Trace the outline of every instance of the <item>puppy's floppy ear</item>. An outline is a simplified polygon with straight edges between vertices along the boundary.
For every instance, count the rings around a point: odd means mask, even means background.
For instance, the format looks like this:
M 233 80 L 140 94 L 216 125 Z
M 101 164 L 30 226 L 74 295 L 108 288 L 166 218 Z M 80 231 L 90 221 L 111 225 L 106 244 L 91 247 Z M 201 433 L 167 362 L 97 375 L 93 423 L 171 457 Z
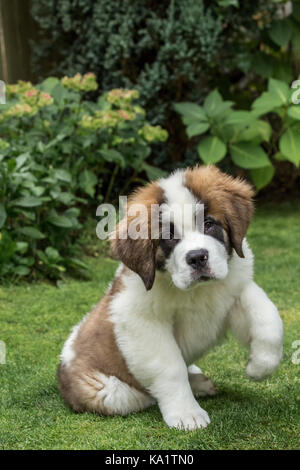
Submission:
M 138 274 L 142 279 L 147 290 L 151 289 L 154 283 L 156 266 L 155 261 L 156 248 L 157 244 L 154 240 L 141 238 L 133 239 L 129 238 L 129 234 L 126 239 L 120 238 L 120 231 L 123 232 L 124 228 L 121 228 L 122 222 L 118 226 L 116 232 L 116 238 L 111 240 L 111 252 L 113 257 L 121 261 L 130 269 Z
M 228 192 L 228 201 L 226 204 L 226 221 L 228 229 L 230 241 L 238 256 L 244 258 L 244 254 L 242 248 L 242 242 L 245 236 L 253 214 L 254 208 L 252 198 L 254 194 L 253 188 L 249 184 L 244 181 L 235 179 L 233 182 L 232 191 Z
M 137 191 L 129 201 L 127 217 L 118 224 L 115 231 L 110 238 L 112 256 L 121 261 L 130 269 L 138 274 L 142 279 L 147 290 L 151 289 L 155 279 L 156 261 L 155 261 L 158 244 L 158 234 L 153 240 L 151 237 L 151 215 L 155 217 L 155 210 L 152 209 L 158 206 L 162 200 L 162 190 L 156 183 L 152 183 Z M 133 205 L 141 205 L 146 209 L 138 216 L 133 216 L 128 214 Z M 129 229 L 133 226 L 139 226 L 138 232 L 142 235 L 133 239 Z

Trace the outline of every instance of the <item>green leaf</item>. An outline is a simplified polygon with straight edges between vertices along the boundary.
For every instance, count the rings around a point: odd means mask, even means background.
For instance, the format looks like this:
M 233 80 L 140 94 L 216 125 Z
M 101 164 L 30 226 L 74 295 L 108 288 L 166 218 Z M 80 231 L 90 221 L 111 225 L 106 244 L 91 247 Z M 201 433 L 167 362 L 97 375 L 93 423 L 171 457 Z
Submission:
M 268 33 L 273 42 L 279 46 L 286 47 L 291 39 L 292 31 L 291 27 L 288 20 L 287 19 L 284 19 L 280 20 L 274 21 L 269 30 Z
M 45 237 L 45 235 L 36 228 L 34 227 L 24 227 L 19 229 L 19 232 L 28 237 L 34 239 L 38 240 L 39 239 L 44 239 Z
M 232 161 L 238 166 L 245 169 L 250 169 L 261 168 L 270 165 L 271 163 L 267 155 L 262 148 L 258 145 L 247 143 L 239 143 L 230 146 L 230 150 Z
M 72 180 L 72 175 L 66 170 L 62 169 L 58 169 L 54 171 L 54 174 L 55 178 L 64 182 L 70 183 Z
M 70 265 L 74 267 L 81 268 L 81 269 L 89 271 L 89 269 L 90 269 L 88 265 L 82 261 L 76 258 L 65 258 L 65 260 L 66 264 Z
M 195 122 L 195 123 L 188 125 L 188 127 L 186 129 L 187 134 L 190 138 L 195 136 L 198 135 L 202 134 L 208 130 L 210 126 L 210 124 L 205 122 Z
M 13 200 L 13 205 L 15 205 L 23 207 L 36 207 L 41 205 L 42 204 L 42 200 L 40 198 L 32 196 L 26 196 L 14 201 Z
M 53 262 L 57 262 L 61 260 L 61 257 L 58 251 L 52 247 L 48 247 L 45 249 L 45 253 L 48 259 Z
M 289 106 L 287 113 L 291 118 L 298 120 L 300 120 L 300 106 L 298 105 L 294 105 L 290 107 Z
M 233 111 L 227 116 L 226 120 L 226 124 L 230 125 L 243 124 L 249 124 L 253 121 L 255 120 L 255 116 L 249 111 Z
M 264 141 L 268 142 L 272 133 L 272 129 L 268 122 L 261 120 L 255 120 L 243 129 L 238 136 L 237 140 L 238 142 L 243 141 L 254 141 L 257 143 Z
M 18 253 L 25 254 L 27 252 L 29 245 L 27 242 L 17 242 L 16 245 L 16 250 Z
M 30 154 L 29 153 L 25 153 L 20 155 L 16 158 L 16 169 L 17 169 L 21 168 L 28 159 L 30 156 Z
M 52 90 L 60 83 L 59 79 L 55 77 L 48 77 L 47 79 L 43 81 L 39 86 L 38 84 L 38 88 L 43 91 L 51 94 Z
M 92 171 L 85 169 L 80 175 L 79 180 L 79 184 L 81 189 L 87 194 L 92 197 L 94 196 L 95 192 L 95 187 L 98 181 L 96 176 Z
M 269 92 L 264 92 L 264 93 L 252 103 L 252 112 L 254 116 L 259 116 L 265 114 L 274 110 L 282 105 L 282 102 L 280 98 Z
M 57 199 L 57 200 L 61 202 L 65 205 L 67 206 L 71 204 L 72 203 L 74 199 L 74 195 L 72 193 L 66 192 L 62 192 L 58 194 Z
M 69 218 L 63 215 L 60 215 L 53 213 L 49 215 L 48 219 L 47 219 L 49 223 L 58 227 L 65 228 L 72 228 L 73 226 L 72 220 Z
M 2 228 L 5 222 L 7 216 L 5 208 L 3 204 L 1 202 L 0 204 L 0 229 Z
M 119 152 L 115 150 L 111 149 L 101 149 L 99 153 L 100 153 L 103 158 L 107 161 L 115 163 L 118 163 L 123 169 L 126 165 L 125 160 L 122 154 Z
M 299 130 L 288 129 L 283 135 L 280 139 L 279 143 L 279 147 L 280 151 L 286 158 L 288 160 L 293 163 L 298 167 L 300 163 L 300 134 Z
M 156 180 L 156 179 L 165 177 L 167 174 L 167 172 L 144 162 L 142 163 L 142 167 L 145 171 L 149 180 L 151 181 Z
M 200 156 L 204 163 L 209 164 L 214 164 L 218 162 L 223 159 L 226 153 L 226 146 L 218 137 L 214 136 L 215 137 L 210 136 L 203 139 L 200 143 L 197 148 Z
M 178 103 L 174 104 L 174 106 L 175 110 L 186 118 L 187 118 L 192 121 L 207 121 L 207 117 L 202 107 L 196 104 L 188 102 L 181 102 L 183 103 Z
M 215 117 L 218 113 L 218 111 L 222 105 L 223 101 L 222 97 L 219 92 L 215 89 L 207 96 L 204 102 L 204 109 L 208 116 L 213 117 Z
M 236 7 L 237 9 L 239 6 L 239 1 L 237 0 L 218 0 L 218 3 L 219 5 L 224 7 L 225 8 L 232 6 Z
M 287 104 L 290 96 L 290 91 L 289 86 L 285 82 L 271 78 L 269 81 L 268 86 L 268 90 L 271 94 L 273 96 L 281 102 L 281 104 Z
M 30 269 L 28 267 L 20 265 L 20 266 L 15 267 L 14 269 L 14 273 L 18 275 L 19 276 L 26 276 L 30 273 Z
M 268 166 L 260 168 L 252 169 L 250 172 L 252 180 L 256 187 L 258 191 L 269 184 L 273 177 L 275 172 L 273 165 L 268 165 Z

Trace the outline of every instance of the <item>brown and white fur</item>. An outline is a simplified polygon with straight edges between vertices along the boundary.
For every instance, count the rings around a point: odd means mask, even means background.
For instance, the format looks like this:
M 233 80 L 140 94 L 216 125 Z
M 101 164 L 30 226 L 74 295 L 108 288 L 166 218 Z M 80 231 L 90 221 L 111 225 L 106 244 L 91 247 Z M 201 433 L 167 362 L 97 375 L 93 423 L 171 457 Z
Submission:
M 189 430 L 208 426 L 210 418 L 194 397 L 216 394 L 216 386 L 193 363 L 223 338 L 228 328 L 251 350 L 246 372 L 254 380 L 259 380 L 271 374 L 277 367 L 281 359 L 283 328 L 277 309 L 265 293 L 253 280 L 253 256 L 245 238 L 253 210 L 253 189 L 245 182 L 222 173 L 215 167 L 209 166 L 177 171 L 171 175 L 148 185 L 134 193 L 129 204 L 142 203 L 148 208 L 148 217 L 142 222 L 150 227 L 150 208 L 152 204 L 161 204 L 161 213 L 170 216 L 179 238 L 155 239 L 120 239 L 120 233 L 128 228 L 122 221 L 116 229 L 116 239 L 111 241 L 113 254 L 121 261 L 113 283 L 99 304 L 73 330 L 62 351 L 59 372 L 61 393 L 68 404 L 76 411 L 90 411 L 108 415 L 125 414 L 141 410 L 157 402 L 167 426 Z M 184 221 L 183 227 L 178 221 L 185 204 L 192 204 L 196 212 L 198 204 L 204 204 L 205 225 L 203 232 Z M 189 254 L 206 250 L 200 267 L 194 259 L 190 264 Z

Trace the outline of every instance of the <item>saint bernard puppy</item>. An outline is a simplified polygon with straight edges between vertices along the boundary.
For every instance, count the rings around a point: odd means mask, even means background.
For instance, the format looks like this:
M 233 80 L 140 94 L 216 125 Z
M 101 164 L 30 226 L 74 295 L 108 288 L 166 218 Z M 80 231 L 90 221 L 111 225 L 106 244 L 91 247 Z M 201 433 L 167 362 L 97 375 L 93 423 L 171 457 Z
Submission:
M 248 183 L 225 174 L 213 166 L 200 166 L 191 169 L 179 170 L 136 191 L 129 200 L 126 218 L 119 223 L 111 240 L 113 256 L 121 261 L 112 284 L 100 302 L 73 330 L 63 348 L 59 370 L 60 389 L 65 400 L 75 411 L 89 411 L 107 415 L 127 415 L 157 403 L 167 426 L 187 430 L 206 427 L 211 421 L 208 415 L 195 398 L 217 393 L 216 385 L 193 363 L 223 339 L 228 328 L 245 345 L 249 347 L 249 360 L 245 371 L 252 380 L 260 380 L 270 375 L 277 368 L 282 356 L 283 325 L 277 310 L 266 294 L 253 280 L 253 256 L 245 237 L 253 211 L 253 191 Z M 129 211 L 134 204 L 146 206 L 146 216 L 139 217 L 139 224 L 148 230 L 148 237 L 125 237 L 129 226 L 136 216 Z M 184 216 L 184 207 L 192 208 L 192 213 L 203 212 L 203 226 L 192 224 L 193 218 Z M 169 224 L 158 223 L 158 232 L 151 230 L 152 212 L 151 207 L 158 208 L 159 220 L 169 219 Z

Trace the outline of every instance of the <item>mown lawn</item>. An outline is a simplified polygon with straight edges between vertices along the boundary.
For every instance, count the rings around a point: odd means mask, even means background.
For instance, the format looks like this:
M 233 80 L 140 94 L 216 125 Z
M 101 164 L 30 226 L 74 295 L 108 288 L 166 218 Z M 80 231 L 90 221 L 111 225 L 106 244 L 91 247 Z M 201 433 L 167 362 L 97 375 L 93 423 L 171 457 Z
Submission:
M 60 351 L 70 329 L 100 298 L 113 275 L 116 263 L 108 259 L 88 259 L 94 275 L 91 281 L 68 280 L 60 289 L 45 283 L 30 285 L 0 287 L 0 339 L 7 345 L 7 363 L 0 366 L 0 449 L 291 449 L 300 448 L 300 365 L 292 362 L 293 342 L 300 339 L 300 204 L 283 204 L 278 208 L 265 206 L 256 213 L 248 238 L 256 256 L 256 279 L 279 308 L 285 324 L 285 339 L 284 360 L 275 375 L 262 383 L 252 383 L 245 375 L 246 353 L 231 337 L 198 363 L 205 373 L 213 378 L 220 390 L 217 398 L 200 399 L 200 403 L 209 413 L 212 423 L 207 429 L 190 432 L 171 430 L 165 426 L 157 407 L 125 418 L 117 417 L 102 417 L 91 414 L 75 414 L 64 405 L 57 390 L 56 371 Z

